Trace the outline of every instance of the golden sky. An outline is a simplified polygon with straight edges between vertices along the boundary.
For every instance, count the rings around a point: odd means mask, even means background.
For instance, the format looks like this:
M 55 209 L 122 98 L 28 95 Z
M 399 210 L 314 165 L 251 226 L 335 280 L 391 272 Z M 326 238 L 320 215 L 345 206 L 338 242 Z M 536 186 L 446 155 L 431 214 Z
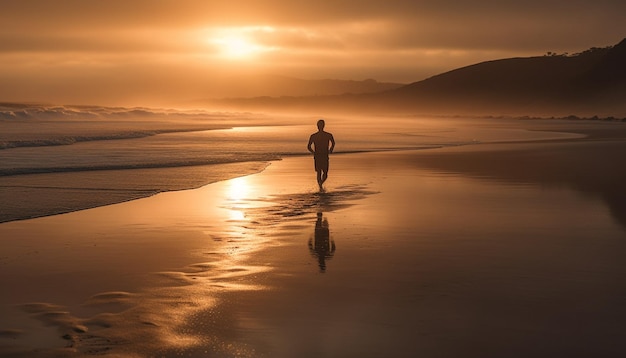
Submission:
M 622 0 L 526 0 L 522 1 L 504 0 L 472 1 L 448 0 L 350 0 L 318 1 L 282 0 L 226 1 L 196 0 L 0 0 L 0 101 L 45 101 L 68 104 L 120 104 L 147 105 L 234 94 L 224 89 L 228 81 L 244 84 L 245 80 L 261 74 L 279 75 L 305 79 L 334 79 L 361 80 L 371 78 L 381 81 L 409 83 L 455 68 L 487 60 L 509 57 L 542 55 L 547 52 L 578 52 L 594 46 L 614 45 L 626 36 L 626 2 Z

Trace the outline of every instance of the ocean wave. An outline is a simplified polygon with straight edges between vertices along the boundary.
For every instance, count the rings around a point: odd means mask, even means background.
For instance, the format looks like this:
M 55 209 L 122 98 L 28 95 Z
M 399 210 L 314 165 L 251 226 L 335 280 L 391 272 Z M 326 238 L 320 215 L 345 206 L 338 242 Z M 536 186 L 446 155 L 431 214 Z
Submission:
M 139 116 L 146 117 L 159 115 L 160 117 L 166 113 L 134 108 L 130 109 L 126 108 L 90 107 L 27 105 L 0 103 L 0 120 L 66 120 L 79 119 L 83 120 L 122 117 L 135 117 Z
M 43 139 L 20 140 L 0 141 L 0 150 L 23 147 L 37 147 L 52 146 L 69 145 L 80 142 L 108 140 L 133 139 L 141 138 L 167 132 L 175 132 L 173 131 L 134 131 L 132 132 L 127 132 L 101 135 L 85 136 L 81 135 L 77 136 L 65 136 L 53 138 Z
M 70 166 L 38 167 L 6 168 L 0 168 L 0 177 L 9 176 L 33 174 L 62 173 L 115 170 L 151 169 L 185 167 L 234 163 L 255 162 L 264 162 L 281 159 L 281 155 L 269 153 L 270 154 L 251 155 L 235 158 L 212 158 L 192 160 L 166 162 L 150 163 L 116 164 L 101 164 L 85 166 Z
M 0 150 L 25 147 L 39 147 L 69 145 L 81 142 L 129 139 L 137 139 L 162 134 L 200 131 L 231 128 L 233 122 L 243 119 L 250 119 L 245 114 L 201 111 L 187 111 L 159 109 L 89 106 L 52 106 L 11 103 L 0 103 Z
M 240 113 L 220 112 L 212 112 L 199 110 L 189 111 L 185 111 L 170 109 L 155 109 L 139 107 L 128 108 L 124 107 L 82 106 L 52 105 L 36 104 L 4 103 L 0 102 L 0 120 L 73 120 L 77 119 L 82 120 L 96 119 L 153 118 L 178 118 L 199 119 L 222 118 L 232 116 L 240 116 Z
M 37 147 L 54 146 L 69 145 L 81 142 L 118 140 L 129 139 L 136 139 L 154 136 L 160 134 L 193 132 L 209 130 L 222 129 L 227 127 L 208 127 L 186 129 L 184 128 L 153 130 L 135 131 L 90 135 L 59 136 L 51 138 L 39 139 L 13 140 L 0 140 L 0 150 L 7 149 L 25 147 Z

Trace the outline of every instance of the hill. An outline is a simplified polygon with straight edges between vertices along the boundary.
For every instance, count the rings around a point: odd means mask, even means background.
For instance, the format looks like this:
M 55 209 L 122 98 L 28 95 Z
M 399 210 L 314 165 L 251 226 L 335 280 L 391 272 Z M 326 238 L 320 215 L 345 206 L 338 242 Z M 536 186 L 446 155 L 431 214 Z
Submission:
M 250 109 L 277 110 L 302 110 L 313 109 L 318 112 L 326 110 L 381 112 L 402 112 L 440 114 L 516 115 L 563 116 L 573 114 L 583 116 L 597 115 L 626 117 L 626 38 L 617 45 L 603 48 L 593 48 L 578 54 L 570 55 L 551 55 L 523 58 L 511 58 L 484 62 L 443 73 L 421 81 L 397 88 L 370 94 L 354 94 L 310 96 L 263 97 L 223 100 L 217 104 Z
M 613 47 L 595 48 L 573 55 L 549 55 L 537 57 L 505 59 L 485 62 L 451 71 L 381 94 L 380 101 L 393 103 L 397 106 L 415 109 L 419 108 L 444 110 L 449 107 L 466 112 L 504 111 L 530 114 L 537 113 L 568 113 L 589 114 L 625 112 L 626 108 L 626 39 Z

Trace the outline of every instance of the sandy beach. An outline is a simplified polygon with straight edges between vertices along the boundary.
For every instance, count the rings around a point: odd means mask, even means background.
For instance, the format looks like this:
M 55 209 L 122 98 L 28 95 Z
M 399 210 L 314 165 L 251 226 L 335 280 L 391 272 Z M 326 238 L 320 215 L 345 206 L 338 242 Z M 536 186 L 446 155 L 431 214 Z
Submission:
M 626 171 L 621 163 L 626 150 L 624 125 L 590 124 L 572 131 L 588 137 L 537 142 L 480 144 L 434 149 L 333 155 L 326 191 L 318 191 L 311 157 L 296 156 L 273 162 L 259 173 L 211 184 L 198 189 L 163 193 L 142 199 L 65 214 L 0 224 L 0 316 L 0 355 L 11 357 L 66 357 L 98 355 L 116 357 L 531 357 L 620 357 L 626 349 L 622 334 L 626 328 L 626 239 Z

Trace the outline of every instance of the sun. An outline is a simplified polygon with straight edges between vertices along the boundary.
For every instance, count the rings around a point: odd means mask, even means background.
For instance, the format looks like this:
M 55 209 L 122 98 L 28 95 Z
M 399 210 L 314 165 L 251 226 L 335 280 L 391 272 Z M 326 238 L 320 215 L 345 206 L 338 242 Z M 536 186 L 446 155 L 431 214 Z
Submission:
M 218 56 L 228 59 L 238 59 L 242 60 L 251 59 L 262 53 L 273 51 L 275 48 L 259 42 L 259 37 L 266 37 L 275 32 L 274 28 L 267 26 L 245 26 L 239 27 L 216 28 L 211 30 L 208 37 L 208 41 L 216 52 Z
M 224 37 L 217 38 L 212 41 L 217 47 L 222 56 L 233 59 L 243 59 L 252 57 L 262 51 L 262 47 L 254 43 L 250 40 L 242 36 L 226 36 Z

